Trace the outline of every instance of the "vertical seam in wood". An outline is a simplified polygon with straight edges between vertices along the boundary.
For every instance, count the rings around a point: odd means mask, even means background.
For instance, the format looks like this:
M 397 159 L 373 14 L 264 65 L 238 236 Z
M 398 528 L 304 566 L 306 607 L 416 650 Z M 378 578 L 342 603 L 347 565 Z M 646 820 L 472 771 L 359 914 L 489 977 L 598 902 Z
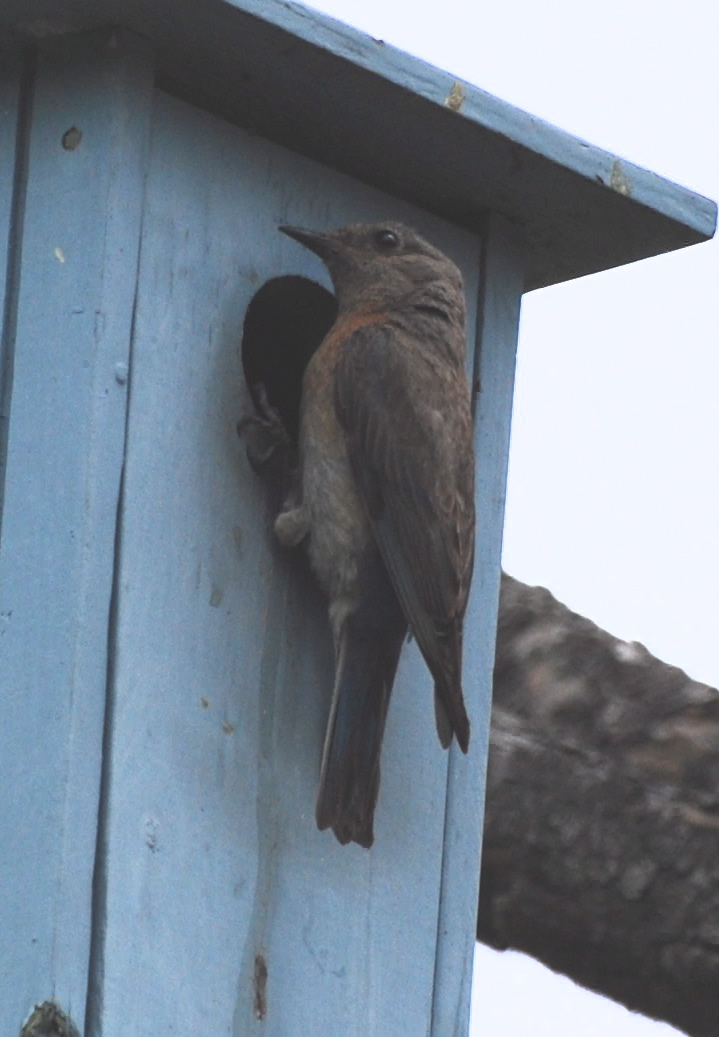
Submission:
M 106 954 L 109 826 L 109 804 L 112 775 L 112 746 L 116 707 L 116 664 L 118 645 L 118 622 L 120 583 L 122 568 L 122 520 L 125 502 L 125 483 L 132 395 L 132 367 L 140 285 L 140 276 L 145 208 L 145 188 L 143 184 L 137 235 L 137 246 L 127 360 L 127 382 L 120 477 L 118 485 L 115 518 L 111 588 L 108 614 L 106 664 L 105 707 L 103 727 L 95 852 L 92 881 L 87 993 L 84 1026 L 85 1037 L 100 1037 L 103 1027 L 104 997 L 104 971 Z M 145 144 L 145 162 L 149 162 L 151 130 L 151 116 Z
M 114 720 L 114 680 L 117 615 L 117 588 L 121 547 L 121 517 L 124 492 L 124 476 L 125 468 L 123 463 L 118 493 L 113 557 L 114 561 L 108 627 L 106 695 L 103 731 L 97 833 L 92 885 L 90 944 L 88 967 L 87 999 L 84 1033 L 90 1037 L 100 1033 L 103 1005 L 103 978 L 106 926 L 107 879 L 106 859 L 107 853 L 107 818 L 110 775 L 110 757 L 111 739 Z
M 35 46 L 28 46 L 23 50 L 17 118 L 12 193 L 9 228 L 5 288 L 5 299 L 0 346 L 0 544 L 4 504 L 10 414 L 22 255 L 22 236 L 24 221 L 29 163 L 29 149 L 37 59 Z
M 117 497 L 113 551 L 113 567 L 108 622 L 105 714 L 104 716 L 96 845 L 92 884 L 90 948 L 88 960 L 88 987 L 84 1032 L 87 1037 L 95 1037 L 102 1032 L 103 994 L 106 925 L 107 881 L 108 817 L 112 762 L 112 739 L 115 715 L 115 668 L 117 649 L 118 603 L 122 553 L 122 519 L 125 491 L 125 479 L 132 378 L 132 359 L 138 299 L 142 232 L 142 215 L 138 232 L 138 247 L 128 360 L 128 377 L 121 471 Z

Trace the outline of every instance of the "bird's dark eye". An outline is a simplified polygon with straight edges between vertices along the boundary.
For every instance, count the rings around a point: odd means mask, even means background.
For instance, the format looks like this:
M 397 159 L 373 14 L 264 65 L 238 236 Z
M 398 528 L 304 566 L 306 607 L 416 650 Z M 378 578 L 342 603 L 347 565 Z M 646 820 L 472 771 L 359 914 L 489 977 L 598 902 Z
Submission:
M 399 246 L 400 242 L 398 235 L 393 231 L 389 229 L 383 229 L 376 232 L 374 239 L 377 247 L 381 250 L 387 252 L 394 250 Z

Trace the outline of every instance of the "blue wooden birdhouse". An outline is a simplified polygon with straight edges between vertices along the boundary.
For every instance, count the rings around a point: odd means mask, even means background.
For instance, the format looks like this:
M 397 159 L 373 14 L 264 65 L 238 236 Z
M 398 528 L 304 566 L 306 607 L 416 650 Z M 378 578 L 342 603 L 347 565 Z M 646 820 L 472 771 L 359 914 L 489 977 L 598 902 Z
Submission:
M 62 1011 L 86 1037 L 126 1035 L 448 1035 L 466 1032 L 477 898 L 483 794 L 517 325 L 523 292 L 705 240 L 715 231 L 714 204 L 597 149 L 393 49 L 285 0 L 4 0 L 0 25 L 0 282 L 3 286 L 0 370 L 0 503 L 0 1032 L 40 1033 L 38 1019 Z M 414 642 L 404 646 L 385 733 L 374 847 L 344 846 L 314 824 L 314 801 L 334 665 L 325 604 L 302 557 L 279 547 L 272 533 L 276 489 L 252 470 L 234 426 L 252 407 L 253 371 L 272 379 L 290 425 L 296 419 L 303 365 L 334 316 L 330 282 L 319 260 L 276 231 L 280 223 L 319 229 L 388 218 L 413 226 L 460 265 L 466 289 L 477 472 L 475 574 L 465 626 L 464 685 L 473 731 L 469 756 L 442 749 L 435 734 L 431 681 Z

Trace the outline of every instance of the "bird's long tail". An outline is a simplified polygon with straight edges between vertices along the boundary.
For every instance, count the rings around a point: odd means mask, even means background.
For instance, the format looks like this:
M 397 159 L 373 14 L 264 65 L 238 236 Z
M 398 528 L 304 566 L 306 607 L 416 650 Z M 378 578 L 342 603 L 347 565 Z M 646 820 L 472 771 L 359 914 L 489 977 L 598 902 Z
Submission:
M 334 689 L 325 739 L 316 809 L 317 825 L 321 830 L 331 826 L 341 845 L 353 841 L 366 848 L 371 847 L 374 838 L 373 821 L 379 788 L 381 747 L 392 687 L 407 626 L 398 605 L 390 622 L 378 626 L 378 615 L 368 615 L 372 610 L 366 607 L 345 619 L 339 634 Z

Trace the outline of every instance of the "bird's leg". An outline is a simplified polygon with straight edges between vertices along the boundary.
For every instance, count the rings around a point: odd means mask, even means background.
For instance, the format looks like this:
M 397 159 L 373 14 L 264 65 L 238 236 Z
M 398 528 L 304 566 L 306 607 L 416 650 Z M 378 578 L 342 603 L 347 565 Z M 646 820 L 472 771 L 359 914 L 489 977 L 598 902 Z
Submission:
M 280 481 L 286 486 L 289 479 L 289 488 L 274 525 L 275 534 L 282 545 L 292 547 L 299 544 L 309 532 L 309 517 L 301 501 L 301 478 L 292 444 L 278 411 L 269 402 L 264 384 L 260 383 L 253 387 L 257 402 L 258 414 L 245 416 L 237 424 L 238 435 L 245 440 L 247 457 L 254 470 L 258 472 L 266 470 L 272 461 L 279 457 L 283 471 Z
M 257 408 L 258 414 L 245 416 L 237 424 L 237 435 L 245 439 L 247 458 L 254 470 L 259 471 L 266 467 L 278 451 L 286 451 L 290 446 L 290 440 L 277 410 L 269 403 L 264 385 L 261 383 L 254 387 L 258 401 Z

